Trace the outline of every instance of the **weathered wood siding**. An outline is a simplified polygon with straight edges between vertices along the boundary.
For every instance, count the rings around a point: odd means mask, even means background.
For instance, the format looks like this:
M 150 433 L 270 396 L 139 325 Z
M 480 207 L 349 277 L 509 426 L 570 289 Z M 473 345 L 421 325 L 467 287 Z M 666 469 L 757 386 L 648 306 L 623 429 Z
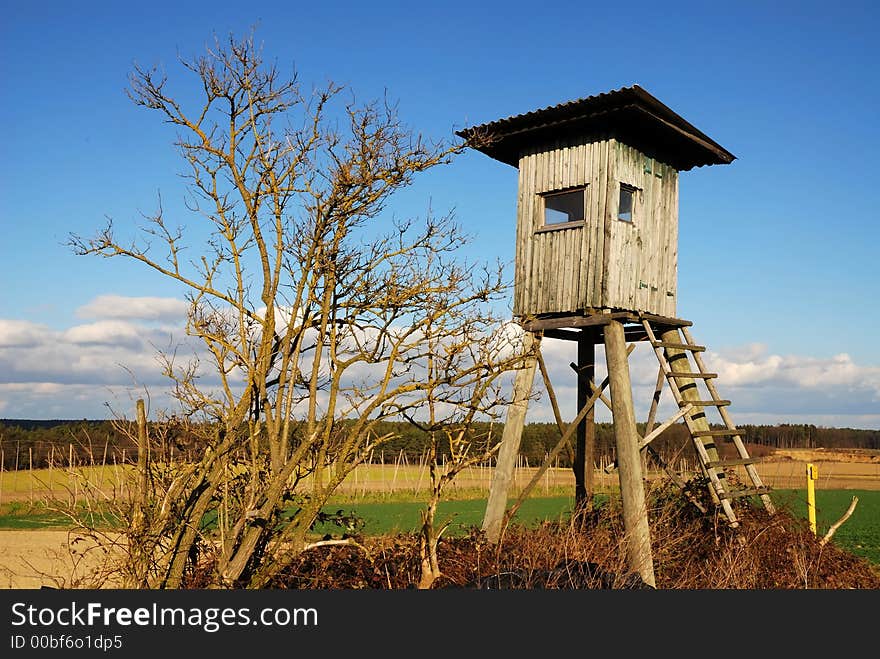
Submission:
M 559 312 L 572 312 L 596 305 L 601 295 L 601 277 L 605 235 L 601 218 L 605 213 L 606 195 L 600 182 L 606 180 L 611 148 L 609 140 L 589 143 L 558 143 L 522 156 L 519 162 L 519 186 L 514 314 L 519 316 Z M 584 225 L 561 227 L 543 231 L 543 205 L 541 193 L 586 185 L 587 220 Z
M 621 143 L 614 143 L 616 179 L 609 187 L 609 193 L 612 197 L 610 241 L 606 273 L 607 289 L 604 301 L 606 307 L 649 312 L 675 318 L 676 303 L 678 200 L 678 174 L 676 170 L 646 156 L 639 151 Z M 618 221 L 619 186 L 622 182 L 638 189 L 634 197 L 633 222 Z
M 558 143 L 524 154 L 519 160 L 519 188 L 514 297 L 514 315 L 521 316 L 554 313 L 578 313 L 591 309 L 614 308 L 646 311 L 663 315 L 675 315 L 675 297 L 666 295 L 667 290 L 675 293 L 677 246 L 677 171 L 663 165 L 660 178 L 645 170 L 645 158 L 636 150 L 611 140 Z M 586 185 L 587 218 L 583 225 L 543 228 L 543 205 L 541 194 Z M 617 221 L 620 181 L 638 188 L 633 224 Z

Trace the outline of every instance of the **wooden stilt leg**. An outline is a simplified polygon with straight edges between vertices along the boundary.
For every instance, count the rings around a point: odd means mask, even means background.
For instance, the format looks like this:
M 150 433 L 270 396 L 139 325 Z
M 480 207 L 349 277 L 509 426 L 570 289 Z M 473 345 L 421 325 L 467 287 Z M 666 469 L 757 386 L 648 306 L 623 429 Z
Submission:
M 631 567 L 649 585 L 654 586 L 655 582 L 651 549 L 650 533 L 639 449 L 639 438 L 636 425 L 623 324 L 612 320 L 605 328 L 605 348 L 611 391 L 614 430 L 618 457 L 618 467 L 628 558 Z
M 575 461 L 573 466 L 575 478 L 575 513 L 578 517 L 584 512 L 592 509 L 595 432 L 595 414 L 592 408 L 583 421 L 578 425 L 575 447 Z M 578 355 L 577 406 L 580 410 L 592 393 L 590 383 L 595 378 L 595 331 L 588 329 L 583 329 L 578 339 Z
M 537 361 L 534 355 L 540 345 L 540 336 L 526 332 L 524 339 L 524 351 L 528 356 L 524 367 L 517 372 L 514 383 L 513 400 L 508 410 L 496 465 L 491 485 L 482 528 L 490 542 L 497 543 L 499 538 L 516 461 L 519 451 L 529 398 L 536 370 Z

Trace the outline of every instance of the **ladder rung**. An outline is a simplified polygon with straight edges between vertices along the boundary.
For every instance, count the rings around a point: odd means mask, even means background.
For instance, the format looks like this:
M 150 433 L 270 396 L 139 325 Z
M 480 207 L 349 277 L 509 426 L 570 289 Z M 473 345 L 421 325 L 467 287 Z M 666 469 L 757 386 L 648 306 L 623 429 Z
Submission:
M 696 407 L 700 406 L 704 407 L 711 406 L 727 406 L 731 405 L 731 400 L 692 400 L 682 399 L 679 404 L 680 408 L 689 404 Z
M 685 350 L 689 350 L 695 352 L 701 352 L 706 350 L 706 347 L 702 346 L 683 343 L 668 342 L 662 341 L 652 341 L 652 345 L 655 347 L 672 348 Z
M 643 312 L 639 314 L 639 316 L 643 323 L 646 322 L 666 327 L 675 327 L 692 326 L 693 322 L 688 320 L 666 317 L 656 315 Z
M 737 498 L 759 494 L 767 494 L 771 491 L 769 487 L 762 487 L 730 491 L 720 495 L 719 498 L 724 499 L 730 499 Z
M 728 436 L 741 435 L 741 431 L 734 429 L 721 429 L 717 430 L 696 430 L 691 433 L 694 437 Z
M 710 462 L 706 464 L 706 468 L 712 468 L 733 466 L 753 464 L 759 461 L 754 458 L 741 458 L 743 459 L 722 460 Z
M 714 378 L 718 377 L 717 373 L 686 372 L 677 372 L 671 371 L 667 373 L 668 376 L 686 378 Z

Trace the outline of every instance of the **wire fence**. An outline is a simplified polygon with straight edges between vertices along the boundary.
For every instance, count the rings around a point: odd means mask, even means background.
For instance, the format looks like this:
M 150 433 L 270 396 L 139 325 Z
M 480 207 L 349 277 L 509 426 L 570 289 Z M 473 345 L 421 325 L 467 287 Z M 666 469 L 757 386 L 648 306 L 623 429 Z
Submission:
M 106 497 L 130 496 L 133 485 L 131 478 L 136 458 L 123 451 L 121 456 L 103 454 L 97 459 L 82 460 L 70 446 L 66 452 L 53 452 L 47 468 L 35 469 L 29 463 L 14 470 L 5 469 L 0 455 L 0 503 L 25 502 L 32 504 L 49 499 L 74 504 L 84 501 L 88 491 L 99 491 Z M 340 494 L 352 497 L 427 495 L 432 488 L 431 465 L 426 453 L 414 460 L 401 451 L 394 455 L 377 452 L 353 471 L 336 491 Z M 844 462 L 826 461 L 821 464 L 817 487 L 824 489 L 857 489 L 880 490 L 880 462 Z M 764 483 L 775 489 L 801 489 L 805 487 L 805 461 L 789 459 L 759 462 L 756 467 Z M 492 460 L 463 469 L 443 490 L 445 496 L 486 496 L 490 488 L 496 464 Z M 531 496 L 573 495 L 575 483 L 574 472 L 556 460 L 543 473 Z M 609 458 L 603 458 L 593 471 L 594 492 L 600 494 L 615 491 L 619 478 Z M 511 493 L 514 497 L 534 476 L 541 466 L 520 455 L 513 472 Z M 685 480 L 699 473 L 696 463 L 683 459 L 671 467 Z M 667 475 L 648 462 L 646 474 L 648 479 L 662 479 Z M 434 473 L 443 474 L 448 466 L 446 460 L 441 459 Z M 747 478 L 743 470 L 740 477 Z

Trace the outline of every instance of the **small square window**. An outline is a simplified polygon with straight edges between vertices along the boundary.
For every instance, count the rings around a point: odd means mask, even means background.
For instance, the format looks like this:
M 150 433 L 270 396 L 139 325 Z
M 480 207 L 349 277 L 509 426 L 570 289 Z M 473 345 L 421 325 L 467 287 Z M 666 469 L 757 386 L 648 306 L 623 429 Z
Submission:
M 633 221 L 633 211 L 636 188 L 621 183 L 620 188 L 619 204 L 618 213 L 618 219 L 622 221 L 631 222 Z
M 585 218 L 585 187 L 563 192 L 543 194 L 544 204 L 544 226 L 556 225 L 574 222 L 582 222 Z

